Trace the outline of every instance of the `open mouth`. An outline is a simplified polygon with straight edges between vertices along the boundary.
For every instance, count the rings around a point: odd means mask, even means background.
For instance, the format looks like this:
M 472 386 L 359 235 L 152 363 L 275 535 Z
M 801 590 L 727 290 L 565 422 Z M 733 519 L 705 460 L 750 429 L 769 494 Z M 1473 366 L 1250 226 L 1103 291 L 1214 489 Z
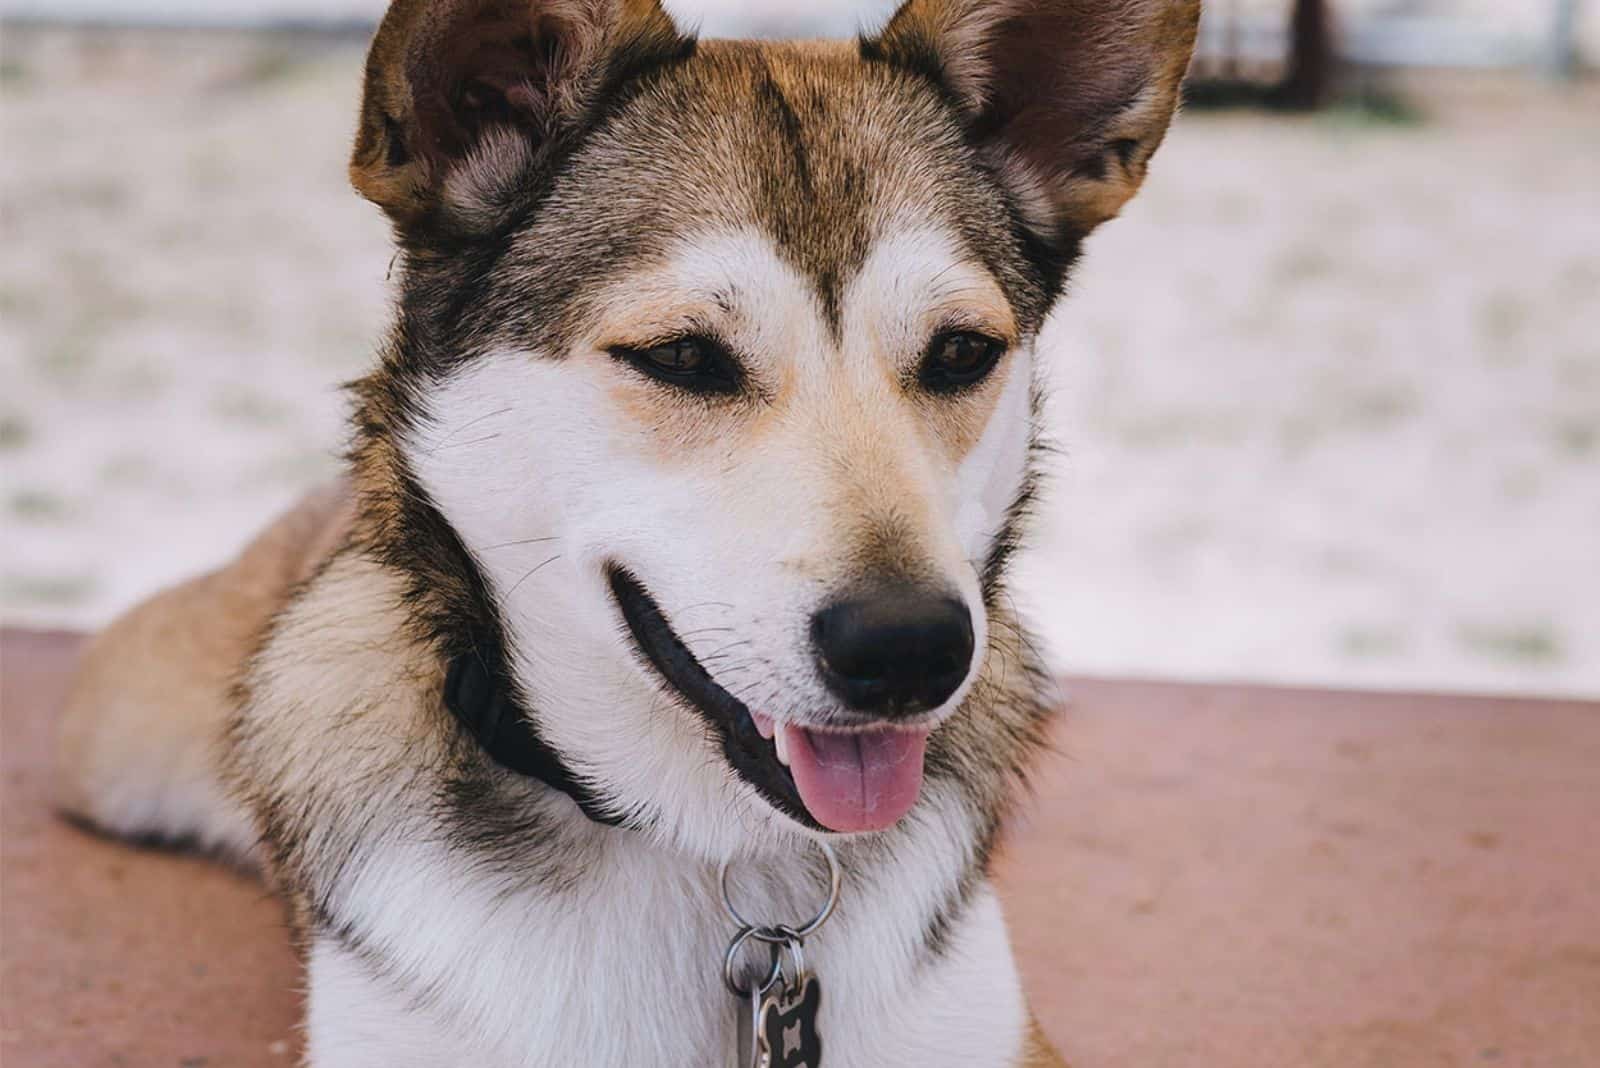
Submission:
M 659 606 L 632 574 L 615 564 L 607 570 L 612 592 L 638 649 L 662 679 L 698 712 L 719 738 L 727 763 L 779 810 L 809 827 L 838 832 L 878 831 L 893 825 L 913 806 L 921 790 L 926 746 L 931 729 L 884 725 L 852 730 L 807 728 L 749 709 L 717 682 L 677 636 Z

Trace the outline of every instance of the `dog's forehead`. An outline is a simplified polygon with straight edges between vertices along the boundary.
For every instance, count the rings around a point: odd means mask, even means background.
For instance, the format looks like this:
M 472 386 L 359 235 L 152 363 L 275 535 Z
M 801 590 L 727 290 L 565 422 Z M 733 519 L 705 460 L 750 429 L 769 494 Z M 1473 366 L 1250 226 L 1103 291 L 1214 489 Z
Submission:
M 929 82 L 862 59 L 856 46 L 843 42 L 775 43 L 707 41 L 692 59 L 657 73 L 621 101 L 580 150 L 563 174 L 529 236 L 529 247 L 563 250 L 565 278 L 581 278 L 586 265 L 611 278 L 627 260 L 660 260 L 687 233 L 760 229 L 783 258 L 814 288 L 830 328 L 838 330 L 841 297 L 877 245 L 902 229 L 936 227 L 948 233 L 963 254 L 987 266 L 1025 321 L 1037 297 L 1017 243 L 1011 209 L 966 145 L 957 117 Z

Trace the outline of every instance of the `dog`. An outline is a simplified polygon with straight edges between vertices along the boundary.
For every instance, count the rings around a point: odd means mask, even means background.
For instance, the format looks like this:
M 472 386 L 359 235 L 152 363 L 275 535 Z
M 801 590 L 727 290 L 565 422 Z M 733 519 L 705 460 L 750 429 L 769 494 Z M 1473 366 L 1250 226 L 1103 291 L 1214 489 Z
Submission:
M 61 794 L 66 812 L 112 834 L 183 842 L 258 866 L 284 899 L 305 958 L 307 1064 L 332 1067 L 752 1064 L 739 1018 L 775 989 L 811 1011 L 804 1051 L 761 1037 L 765 1064 L 838 1068 L 1059 1065 L 1026 1005 L 988 868 L 998 833 L 1045 738 L 1055 698 L 1006 587 L 1036 485 L 1036 338 L 1089 234 L 1135 194 L 1173 116 L 1196 35 L 1198 0 L 908 0 L 880 30 L 849 42 L 696 41 L 652 0 L 394 0 L 371 45 L 350 176 L 388 217 L 398 244 L 395 320 L 374 371 L 355 384 L 348 472 L 269 528 L 234 563 L 140 605 L 92 642 L 62 715 Z M 729 919 L 717 882 L 726 862 L 744 922 Z

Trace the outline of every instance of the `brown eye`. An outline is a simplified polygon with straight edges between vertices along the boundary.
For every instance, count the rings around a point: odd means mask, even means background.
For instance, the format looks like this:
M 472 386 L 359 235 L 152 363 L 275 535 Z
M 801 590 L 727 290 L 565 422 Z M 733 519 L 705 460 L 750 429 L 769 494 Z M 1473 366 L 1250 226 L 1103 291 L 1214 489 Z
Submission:
M 643 373 L 662 382 L 693 392 L 704 393 L 732 393 L 738 390 L 742 381 L 742 374 L 736 362 L 722 345 L 708 337 L 689 335 L 641 349 L 617 348 L 612 350 L 612 355 Z
M 664 373 L 675 375 L 688 375 L 696 373 L 709 362 L 709 357 L 697 338 L 684 338 L 648 349 L 641 354 L 644 359 Z
M 988 336 L 968 331 L 950 331 L 935 336 L 927 348 L 918 376 L 924 388 L 936 393 L 953 393 L 975 384 L 988 375 L 1005 351 L 1005 343 Z

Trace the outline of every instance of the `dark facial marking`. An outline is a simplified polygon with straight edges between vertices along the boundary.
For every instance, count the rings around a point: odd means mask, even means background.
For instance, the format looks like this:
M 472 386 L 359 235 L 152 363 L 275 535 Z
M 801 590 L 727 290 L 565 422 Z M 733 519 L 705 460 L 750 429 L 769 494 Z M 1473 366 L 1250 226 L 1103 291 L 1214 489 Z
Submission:
M 784 175 L 772 183 L 774 193 L 781 198 L 798 197 L 797 204 L 815 206 L 819 195 L 812 173 L 810 156 L 801 118 L 775 78 L 769 64 L 755 82 L 755 93 L 758 110 L 769 117 L 776 129 L 793 182 L 793 190 L 782 190 Z M 829 333 L 837 340 L 841 334 L 840 294 L 841 283 L 838 266 L 824 262 L 809 268 Z M 806 242 L 806 235 L 785 225 L 787 233 L 779 237 L 780 244 L 800 244 Z M 815 211 L 807 210 L 801 218 L 801 227 L 812 227 L 822 220 Z M 819 118 L 823 113 L 820 92 L 812 95 L 809 111 Z M 829 199 L 836 202 L 842 198 L 830 195 Z
M 799 117 L 768 67 L 756 81 L 755 92 L 757 106 L 774 120 L 780 141 L 787 153 L 792 164 L 794 177 L 801 193 L 809 195 L 814 192 L 807 151 Z

